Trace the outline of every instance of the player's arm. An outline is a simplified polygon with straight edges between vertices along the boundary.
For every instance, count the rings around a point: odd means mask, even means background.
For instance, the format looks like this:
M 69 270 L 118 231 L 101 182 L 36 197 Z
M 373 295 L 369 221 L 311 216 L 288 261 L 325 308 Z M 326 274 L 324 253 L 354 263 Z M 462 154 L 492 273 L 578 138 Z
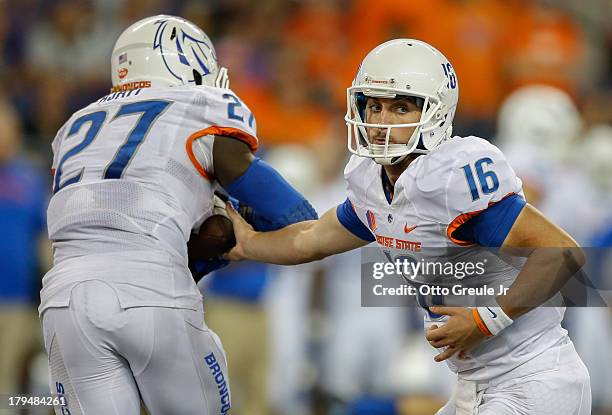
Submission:
M 513 319 L 544 303 L 559 291 L 573 275 L 575 275 L 586 262 L 585 254 L 573 238 L 562 229 L 551 222 L 533 206 L 527 204 L 518 216 L 502 245 L 502 252 L 524 256 L 528 256 L 527 261 L 505 295 L 497 297 L 498 304 L 509 318 Z
M 575 241 L 565 232 L 551 222 L 532 206 L 528 204 L 517 194 L 492 206 L 465 224 L 457 236 L 473 240 L 484 246 L 501 248 L 502 252 L 517 256 L 527 256 L 527 261 L 506 294 L 496 297 L 497 305 L 472 308 L 430 307 L 431 312 L 452 316 L 450 320 L 441 327 L 433 326 L 425 335 L 432 346 L 439 348 L 446 347 L 434 360 L 442 361 L 458 353 L 460 357 L 464 357 L 488 336 L 496 335 L 511 324 L 518 317 L 542 304 L 558 292 L 572 276 L 581 268 L 585 261 L 584 254 Z
M 572 276 L 581 268 L 585 261 L 584 253 L 573 238 L 549 220 L 533 206 L 525 202 L 520 195 L 512 195 L 488 208 L 458 229 L 456 235 L 462 239 L 467 239 L 486 247 L 500 248 L 500 252 L 508 255 L 527 257 L 527 261 L 506 294 L 496 299 L 508 317 L 512 320 L 521 315 L 542 304 L 558 292 Z
M 258 230 L 275 230 L 299 221 L 318 219 L 316 212 L 305 198 L 298 192 L 271 166 L 252 154 L 252 148 L 244 142 L 232 137 L 215 136 L 213 147 L 213 164 L 215 177 L 230 195 L 249 207 L 253 209 L 252 222 Z
M 243 205 L 248 206 L 249 221 L 259 230 L 275 230 L 299 221 L 317 219 L 316 212 L 302 195 L 298 192 L 270 166 L 253 155 L 257 147 L 257 140 L 248 133 L 235 129 L 225 129 L 236 136 L 214 135 L 212 145 L 212 163 L 206 155 L 207 151 L 204 142 L 192 140 L 188 141 L 188 155 L 198 170 L 210 180 L 215 179 L 223 186 L 228 193 Z M 190 260 L 190 268 L 197 279 L 214 270 L 227 265 L 228 261 L 217 258 L 209 261 L 198 261 Z M 210 140 L 209 136 L 200 140 Z M 220 128 L 214 130 L 224 131 Z
M 465 229 L 459 229 L 459 235 L 474 241 L 483 246 L 499 248 L 501 253 L 513 256 L 528 257 L 515 280 L 506 293 L 496 298 L 498 304 L 493 307 L 479 307 L 474 313 L 474 318 L 483 332 L 488 335 L 494 335 L 512 323 L 514 319 L 541 305 L 554 296 L 585 263 L 585 255 L 574 239 L 563 230 L 550 221 L 534 207 L 526 202 L 518 195 L 513 195 L 490 207 L 464 225 Z
M 254 160 L 255 157 L 247 144 L 232 137 L 219 136 L 215 136 L 213 147 L 213 164 L 215 177 L 223 187 L 228 185 L 244 174 Z
M 371 239 L 363 239 L 347 229 L 346 224 L 340 223 L 342 213 L 338 211 L 344 209 L 344 204 L 338 207 L 331 209 L 319 219 L 296 223 L 279 230 L 271 232 L 257 232 L 229 206 L 228 212 L 233 223 L 237 244 L 229 253 L 228 258 L 232 260 L 247 259 L 283 265 L 291 265 L 315 261 L 331 255 L 351 250 L 369 244 Z
M 449 225 L 449 236 L 460 243 L 464 241 L 486 247 L 499 249 L 504 254 L 527 257 L 527 261 L 506 294 L 498 299 L 500 310 L 495 310 L 491 313 L 483 307 L 477 309 L 483 319 L 496 326 L 491 328 L 494 335 L 517 317 L 542 304 L 558 292 L 572 276 L 581 268 L 585 261 L 584 254 L 575 241 L 565 232 L 551 222 L 535 208 L 526 202 L 521 191 L 521 183 L 501 152 L 492 146 L 485 144 L 479 146 L 482 153 L 477 155 L 478 161 L 472 163 L 481 169 L 477 180 L 472 176 L 471 183 L 463 166 L 459 175 L 455 169 L 454 181 L 448 190 L 452 202 L 448 205 L 459 227 Z M 467 195 L 466 181 L 474 186 Z M 491 180 L 492 188 L 486 185 L 487 180 Z M 498 316 L 493 321 L 488 318 L 494 315 Z M 464 222 L 460 218 L 471 218 Z M 500 320 L 505 320 L 505 324 L 500 324 Z M 479 320 L 475 312 L 474 318 Z
M 444 314 L 452 316 L 442 327 L 433 327 L 425 334 L 432 346 L 447 348 L 435 358 L 439 361 L 445 360 L 457 353 L 462 357 L 482 342 L 486 336 L 496 335 L 511 324 L 517 317 L 542 304 L 558 292 L 572 275 L 576 273 L 584 263 L 584 255 L 574 240 L 525 201 L 521 194 L 520 182 L 499 150 L 492 150 L 488 161 L 487 167 L 484 172 L 495 178 L 495 191 L 479 192 L 477 187 L 466 197 L 462 179 L 448 188 L 449 199 L 455 203 L 449 210 L 455 218 L 448 227 L 448 235 L 451 240 L 461 245 L 477 244 L 484 247 L 499 249 L 504 253 L 516 256 L 526 256 L 527 260 L 517 277 L 505 295 L 496 298 L 497 303 L 487 307 L 464 308 L 430 307 L 431 311 L 437 314 Z M 471 200 L 467 206 L 460 203 Z M 469 182 L 467 173 L 464 179 Z M 462 177 L 455 175 L 456 180 Z

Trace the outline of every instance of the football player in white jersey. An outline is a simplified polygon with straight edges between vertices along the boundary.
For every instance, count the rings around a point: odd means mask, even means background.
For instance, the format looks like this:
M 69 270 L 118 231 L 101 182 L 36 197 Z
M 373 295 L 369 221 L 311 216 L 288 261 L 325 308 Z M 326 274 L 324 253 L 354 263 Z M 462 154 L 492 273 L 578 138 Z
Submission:
M 213 213 L 213 193 L 220 185 L 232 196 L 251 207 L 258 229 L 272 229 L 301 220 L 317 218 L 313 209 L 273 168 L 252 155 L 257 148 L 255 117 L 246 105 L 228 87 L 227 70 L 218 66 L 212 42 L 200 28 L 182 18 L 162 15 L 144 19 L 127 28 L 118 39 L 111 58 L 113 92 L 72 115 L 53 140 L 54 193 L 48 209 L 48 232 L 54 248 L 54 266 L 43 279 L 40 310 L 49 362 L 51 391 L 66 398 L 66 403 L 55 408 L 57 414 L 96 414 L 139 415 L 141 399 L 150 414 L 227 414 L 231 406 L 226 360 L 219 339 L 204 323 L 202 298 L 188 268 L 187 243 L 190 233 Z
M 446 360 L 450 368 L 458 374 L 457 388 L 452 398 L 438 413 L 442 415 L 568 414 L 590 414 L 590 386 L 588 373 L 561 324 L 564 308 L 537 307 L 553 296 L 584 262 L 584 254 L 570 236 L 548 220 L 524 200 L 520 181 L 499 150 L 483 139 L 475 137 L 451 137 L 452 123 L 458 100 L 458 81 L 450 63 L 439 51 L 424 42 L 410 39 L 397 39 L 379 45 L 365 57 L 347 94 L 348 149 L 354 154 L 344 170 L 349 193 L 346 201 L 317 220 L 292 225 L 276 232 L 257 233 L 238 216 L 231 212 L 238 244 L 230 253 L 230 259 L 246 258 L 281 264 L 302 263 L 363 246 L 375 240 L 382 250 L 393 248 L 417 258 L 427 258 L 427 248 L 459 249 L 464 259 L 487 259 L 488 263 L 482 280 L 514 280 L 506 295 L 497 297 L 493 307 L 427 307 L 425 315 L 427 340 L 440 351 L 435 361 Z M 524 264 L 521 268 L 512 267 L 495 254 L 496 249 L 512 254 L 524 247 L 530 247 L 530 255 L 515 261 Z

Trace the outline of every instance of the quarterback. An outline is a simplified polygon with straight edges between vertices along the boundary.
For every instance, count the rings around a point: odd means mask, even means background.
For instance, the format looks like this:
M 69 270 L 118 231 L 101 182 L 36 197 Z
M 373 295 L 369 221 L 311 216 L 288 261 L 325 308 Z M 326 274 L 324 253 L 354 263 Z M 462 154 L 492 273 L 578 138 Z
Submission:
M 227 414 L 231 406 L 227 364 L 219 338 L 204 324 L 202 298 L 188 267 L 188 238 L 213 212 L 214 191 L 221 185 L 231 196 L 251 207 L 261 222 L 257 229 L 274 229 L 296 221 L 317 218 L 313 208 L 274 169 L 253 155 L 258 146 L 255 117 L 249 109 L 228 86 L 227 70 L 218 65 L 212 42 L 200 28 L 182 18 L 160 15 L 137 21 L 120 35 L 111 57 L 113 92 L 73 114 L 53 139 L 53 195 L 48 208 L 48 229 L 54 252 L 54 266 L 43 278 L 40 309 L 46 350 L 49 356 L 51 392 L 66 397 L 66 404 L 55 408 L 57 414 L 100 414 L 139 415 L 141 399 L 150 414 Z
M 439 51 L 424 42 L 410 39 L 397 39 L 379 45 L 365 57 L 347 94 L 348 147 L 353 155 L 345 168 L 348 196 L 346 201 L 317 220 L 298 223 L 275 232 L 257 233 L 236 213 L 230 212 L 238 242 L 228 257 L 235 260 L 245 258 L 280 264 L 298 264 L 356 248 L 375 241 L 382 250 L 394 245 L 389 241 L 402 241 L 401 247 L 416 257 L 428 257 L 428 247 L 460 250 L 463 259 L 486 259 L 488 264 L 480 285 L 499 280 L 514 280 L 507 293 L 496 298 L 496 303 L 489 307 L 451 307 L 424 305 L 426 339 L 439 351 L 435 361 L 445 361 L 458 376 L 456 391 L 438 415 L 481 415 L 530 414 L 582 415 L 590 413 L 590 386 L 589 375 L 561 323 L 565 309 L 557 307 L 542 307 L 585 262 L 584 254 L 570 236 L 543 216 L 524 199 L 521 183 L 501 152 L 482 138 L 452 136 L 452 123 L 458 100 L 458 81 L 451 64 Z M 521 267 L 513 267 L 500 258 L 501 253 L 517 257 Z

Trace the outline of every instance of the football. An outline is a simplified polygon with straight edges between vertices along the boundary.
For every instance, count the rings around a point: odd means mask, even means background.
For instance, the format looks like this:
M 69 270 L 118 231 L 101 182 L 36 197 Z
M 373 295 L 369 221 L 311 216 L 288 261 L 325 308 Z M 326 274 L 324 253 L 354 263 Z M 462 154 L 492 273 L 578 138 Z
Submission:
M 188 244 L 188 253 L 190 260 L 207 260 L 227 252 L 236 245 L 236 241 L 231 220 L 227 216 L 220 214 L 212 215 L 202 223 L 198 233 L 192 234 Z

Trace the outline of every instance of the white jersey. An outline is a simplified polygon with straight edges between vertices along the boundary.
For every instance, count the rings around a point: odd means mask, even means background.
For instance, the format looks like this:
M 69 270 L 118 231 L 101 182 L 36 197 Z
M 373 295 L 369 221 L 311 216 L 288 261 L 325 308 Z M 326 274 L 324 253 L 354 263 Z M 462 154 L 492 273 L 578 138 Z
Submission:
M 454 137 L 441 145 L 435 150 L 414 160 L 395 182 L 393 202 L 387 202 L 381 181 L 381 166 L 370 159 L 353 156 L 346 167 L 345 175 L 348 185 L 348 196 L 361 222 L 371 230 L 382 251 L 402 251 L 416 260 L 431 258 L 428 248 L 435 248 L 436 259 L 442 251 L 455 256 L 458 247 L 462 260 L 474 262 L 487 259 L 486 273 L 478 277 L 478 285 L 499 281 L 507 282 L 515 279 L 521 264 L 513 266 L 503 261 L 491 252 L 469 242 L 456 239 L 453 233 L 460 225 L 481 211 L 511 194 L 522 194 L 522 184 L 499 150 L 485 140 L 474 137 Z M 469 380 L 486 380 L 505 373 L 567 338 L 567 332 L 559 326 L 564 312 L 563 308 L 540 307 L 516 319 L 512 325 L 474 350 L 470 359 L 460 360 L 456 357 L 447 360 L 450 368 Z M 426 325 L 431 322 L 426 314 Z
M 192 230 L 211 215 L 213 207 L 214 178 L 212 148 L 214 135 L 232 136 L 247 143 L 254 152 L 257 146 L 255 119 L 251 112 L 231 90 L 201 86 L 180 87 L 139 89 L 114 93 L 104 97 L 75 113 L 58 133 L 53 142 L 54 193 L 48 209 L 48 229 L 54 252 L 54 266 L 43 279 L 40 310 L 68 305 L 71 287 L 78 282 L 90 279 L 101 279 L 114 284 L 124 307 L 153 305 L 191 308 L 202 299 L 187 268 L 187 242 Z

